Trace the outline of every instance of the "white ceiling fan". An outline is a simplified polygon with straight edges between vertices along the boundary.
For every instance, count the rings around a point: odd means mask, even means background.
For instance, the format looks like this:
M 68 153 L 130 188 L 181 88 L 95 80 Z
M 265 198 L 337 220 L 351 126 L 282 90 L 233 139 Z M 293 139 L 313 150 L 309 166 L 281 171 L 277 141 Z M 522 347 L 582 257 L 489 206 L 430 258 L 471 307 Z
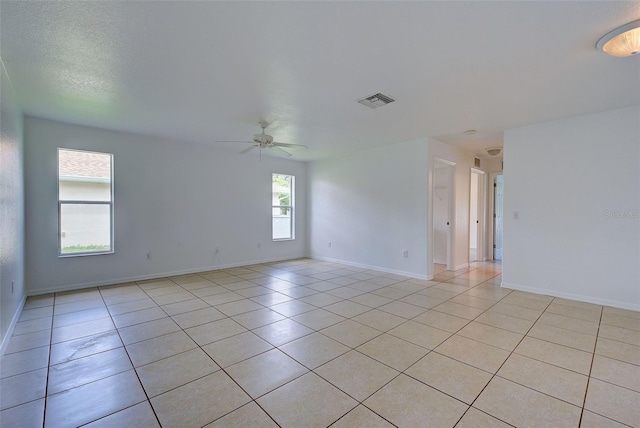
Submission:
M 253 144 L 248 148 L 239 152 L 243 154 L 255 149 L 258 148 L 262 151 L 262 149 L 270 149 L 284 156 L 290 157 L 291 153 L 281 148 L 283 147 L 292 148 L 298 147 L 299 148 L 308 148 L 306 145 L 283 143 L 273 141 L 273 137 L 270 135 L 265 133 L 265 129 L 268 127 L 269 123 L 265 121 L 260 121 L 259 124 L 262 129 L 262 133 L 258 134 L 254 134 L 252 141 L 216 141 L 219 143 L 238 143 Z

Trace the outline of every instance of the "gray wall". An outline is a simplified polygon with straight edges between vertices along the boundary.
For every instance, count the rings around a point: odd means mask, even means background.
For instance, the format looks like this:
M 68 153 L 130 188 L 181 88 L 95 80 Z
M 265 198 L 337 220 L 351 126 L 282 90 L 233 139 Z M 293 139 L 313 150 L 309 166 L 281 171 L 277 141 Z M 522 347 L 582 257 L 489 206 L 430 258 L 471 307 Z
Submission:
M 23 137 L 22 114 L 18 106 L 13 89 L 3 67 L 1 67 L 0 96 L 1 103 L 0 114 L 0 295 L 0 355 L 8 341 L 6 335 L 11 324 L 17 317 L 24 301 L 25 295 L 24 272 L 24 188 L 23 165 Z
M 239 155 L 236 151 L 221 150 L 213 144 L 207 146 L 80 126 L 34 118 L 25 117 L 25 153 L 26 219 L 27 281 L 29 294 L 120 282 L 136 279 L 266 261 L 306 256 L 306 163 L 265 156 L 260 160 L 256 154 Z M 114 154 L 114 254 L 67 258 L 57 258 L 57 148 L 83 149 Z M 296 175 L 296 241 L 273 242 L 271 238 L 271 176 L 273 172 Z M 147 260 L 147 253 L 151 253 L 151 260 Z
M 423 278 L 427 278 L 427 230 L 428 188 L 427 141 L 423 139 L 360 152 L 351 156 L 314 162 L 310 166 L 310 254 L 316 258 L 330 260 Z M 403 257 L 403 251 L 408 251 L 408 257 Z
M 631 107 L 505 131 L 504 218 L 504 255 L 503 286 L 517 289 L 635 310 L 640 310 L 640 107 Z M 518 219 L 514 219 L 513 212 L 519 212 Z

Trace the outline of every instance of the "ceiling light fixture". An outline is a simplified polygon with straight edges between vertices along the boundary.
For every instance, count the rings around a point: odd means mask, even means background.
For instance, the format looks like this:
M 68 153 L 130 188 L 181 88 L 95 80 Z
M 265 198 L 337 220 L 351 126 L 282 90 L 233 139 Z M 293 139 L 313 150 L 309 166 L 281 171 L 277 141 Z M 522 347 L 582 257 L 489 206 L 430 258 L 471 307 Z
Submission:
M 494 156 L 499 155 L 502 149 L 501 147 L 490 147 L 492 148 L 487 148 L 486 151 L 490 156 Z
M 618 57 L 626 57 L 638 54 L 640 51 L 640 20 L 636 20 L 618 28 L 606 34 L 597 42 L 596 46 L 598 50 L 602 50 L 607 54 Z

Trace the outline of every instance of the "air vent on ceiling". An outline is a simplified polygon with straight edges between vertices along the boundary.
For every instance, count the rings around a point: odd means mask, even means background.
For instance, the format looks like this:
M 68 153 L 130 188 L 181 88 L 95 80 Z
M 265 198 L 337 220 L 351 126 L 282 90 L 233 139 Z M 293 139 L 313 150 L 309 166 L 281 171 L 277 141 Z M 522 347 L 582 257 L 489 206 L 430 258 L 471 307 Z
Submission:
M 372 95 L 359 100 L 357 101 L 364 105 L 373 109 L 390 103 L 395 101 L 394 99 L 381 93 L 376 94 Z

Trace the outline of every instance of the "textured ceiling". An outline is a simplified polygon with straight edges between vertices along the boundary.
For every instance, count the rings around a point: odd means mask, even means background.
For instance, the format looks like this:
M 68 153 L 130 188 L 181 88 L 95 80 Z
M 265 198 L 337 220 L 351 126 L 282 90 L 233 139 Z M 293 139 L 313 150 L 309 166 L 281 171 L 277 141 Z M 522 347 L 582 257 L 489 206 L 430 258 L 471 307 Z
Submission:
M 589 113 L 640 104 L 640 57 L 612 58 L 594 48 L 599 37 L 618 26 L 640 18 L 640 2 L 581 1 L 577 2 L 267 2 L 16 2 L 0 1 L 0 54 L 26 114 L 80 124 L 168 137 L 208 145 L 217 140 L 243 140 L 260 131 L 257 122 L 262 119 L 273 123 L 269 130 L 277 141 L 309 145 L 309 150 L 292 150 L 295 159 L 312 160 L 424 137 L 436 137 L 479 154 L 487 146 L 501 145 L 502 130 Z M 398 99 L 393 103 L 371 111 L 355 101 L 379 91 Z M 476 136 L 464 136 L 465 129 L 478 129 Z M 219 144 L 220 149 L 242 150 L 228 145 Z

